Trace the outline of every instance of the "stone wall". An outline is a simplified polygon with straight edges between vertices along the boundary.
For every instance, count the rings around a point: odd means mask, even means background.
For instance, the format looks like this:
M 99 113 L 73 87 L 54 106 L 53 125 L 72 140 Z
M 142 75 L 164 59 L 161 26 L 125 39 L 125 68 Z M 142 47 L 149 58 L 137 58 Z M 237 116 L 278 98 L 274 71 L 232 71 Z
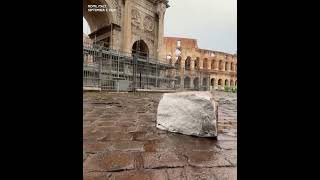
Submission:
M 232 54 L 217 51 L 209 50 L 198 48 L 197 41 L 196 39 L 183 38 L 179 37 L 164 37 L 164 41 L 163 50 L 167 63 L 171 63 L 172 65 L 179 64 L 179 70 L 176 74 L 176 76 L 180 76 L 181 80 L 181 85 L 183 88 L 185 77 L 190 77 L 185 80 L 191 81 L 190 86 L 194 88 L 195 82 L 204 85 L 209 83 L 210 88 L 219 89 L 224 89 L 225 86 L 236 86 L 237 80 L 237 56 Z M 207 73 L 211 76 L 209 79 L 202 80 L 196 79 L 200 77 L 195 74 L 202 73 Z M 221 83 L 219 85 L 219 79 Z

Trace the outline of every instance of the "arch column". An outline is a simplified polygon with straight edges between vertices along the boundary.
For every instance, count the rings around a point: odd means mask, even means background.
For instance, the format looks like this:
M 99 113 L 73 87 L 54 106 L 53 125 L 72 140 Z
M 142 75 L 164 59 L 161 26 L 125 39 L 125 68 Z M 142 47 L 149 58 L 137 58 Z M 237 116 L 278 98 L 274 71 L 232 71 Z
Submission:
M 207 63 L 208 63 L 207 68 L 209 71 L 211 69 L 211 65 L 212 61 L 209 59 L 208 58 Z
M 232 63 L 230 65 L 230 70 L 231 72 L 235 72 L 235 65 L 236 64 Z
M 131 39 L 131 12 L 132 0 L 125 0 L 124 15 L 123 13 L 124 18 L 124 22 L 123 35 L 123 50 L 128 53 L 131 53 L 131 49 L 130 45 Z
M 203 69 L 203 59 L 200 58 L 199 61 L 199 69 Z
M 182 75 L 184 74 L 180 75 L 180 89 L 184 89 L 184 75 Z
M 190 77 L 190 88 L 193 89 L 194 87 L 194 83 L 193 80 L 194 82 L 194 77 Z
M 219 79 L 217 78 L 214 83 L 214 89 L 217 90 L 218 88 L 218 83 Z
M 215 66 L 214 70 L 219 70 L 219 61 L 217 59 L 214 64 L 214 68 Z
M 222 61 L 222 71 L 225 71 L 225 63 L 226 62 Z
M 229 63 L 227 62 L 225 62 L 224 65 L 224 71 L 228 72 Z
M 195 61 L 196 60 L 192 59 L 190 61 L 190 70 L 193 71 L 194 71 L 195 67 Z
M 185 69 L 185 65 L 186 57 L 183 55 L 181 55 L 181 60 L 180 71 L 184 72 L 182 71 Z
M 164 28 L 164 16 L 166 9 L 166 5 L 162 3 L 158 3 L 157 8 L 157 13 L 159 18 L 158 25 L 159 23 L 158 38 L 158 44 L 157 51 L 158 58 L 160 61 L 163 57 L 163 48 L 162 50 L 163 44 Z

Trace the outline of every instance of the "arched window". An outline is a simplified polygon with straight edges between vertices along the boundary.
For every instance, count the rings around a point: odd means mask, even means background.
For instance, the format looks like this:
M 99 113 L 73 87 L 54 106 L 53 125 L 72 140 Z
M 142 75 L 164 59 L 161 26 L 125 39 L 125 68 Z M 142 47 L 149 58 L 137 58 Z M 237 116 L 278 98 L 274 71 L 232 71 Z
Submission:
M 225 86 L 229 86 L 228 81 L 226 78 L 225 82 Z
M 211 69 L 215 69 L 215 61 L 214 58 L 211 62 Z
M 219 62 L 219 70 L 223 70 L 223 61 L 221 59 Z
M 176 69 L 180 69 L 181 65 L 181 56 L 178 56 L 176 62 L 175 63 L 175 67 Z
M 208 59 L 206 57 L 203 62 L 203 69 L 208 69 Z
M 191 58 L 189 57 L 188 56 L 185 62 L 185 68 L 186 70 L 190 70 L 191 68 Z
M 195 68 L 196 70 L 200 69 L 200 59 L 197 57 L 195 61 Z
M 213 86 L 214 88 L 215 80 L 213 77 L 211 80 L 211 86 Z

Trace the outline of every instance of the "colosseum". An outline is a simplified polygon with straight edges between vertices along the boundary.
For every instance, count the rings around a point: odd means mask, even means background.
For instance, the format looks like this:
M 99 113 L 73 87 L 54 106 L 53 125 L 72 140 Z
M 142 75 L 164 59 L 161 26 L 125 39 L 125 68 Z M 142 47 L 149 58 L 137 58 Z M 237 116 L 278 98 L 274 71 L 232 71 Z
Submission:
M 175 67 L 176 69 L 173 73 L 176 80 L 175 85 L 176 88 L 189 89 L 206 89 L 222 90 L 226 87 L 233 88 L 237 86 L 237 58 L 236 54 L 230 54 L 222 52 L 215 51 L 198 48 L 197 41 L 196 39 L 192 39 L 176 37 L 164 37 L 164 51 L 166 55 L 167 62 Z

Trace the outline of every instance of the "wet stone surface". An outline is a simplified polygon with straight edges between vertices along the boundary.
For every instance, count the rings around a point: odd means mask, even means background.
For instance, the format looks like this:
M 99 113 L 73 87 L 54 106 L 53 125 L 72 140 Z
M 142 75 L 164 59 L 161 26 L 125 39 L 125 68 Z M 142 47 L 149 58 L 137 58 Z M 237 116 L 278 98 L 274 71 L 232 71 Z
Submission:
M 237 153 L 237 125 L 236 94 L 221 92 L 213 92 L 214 97 L 219 104 L 218 136 L 218 140 L 210 138 L 203 138 L 167 132 L 160 130 L 155 127 L 157 107 L 161 96 L 161 93 L 145 94 L 120 93 L 122 94 L 88 92 L 84 93 L 83 144 L 84 151 L 83 158 L 83 171 L 85 180 L 120 180 L 124 179 L 137 180 L 222 180 L 232 180 L 236 179 Z

